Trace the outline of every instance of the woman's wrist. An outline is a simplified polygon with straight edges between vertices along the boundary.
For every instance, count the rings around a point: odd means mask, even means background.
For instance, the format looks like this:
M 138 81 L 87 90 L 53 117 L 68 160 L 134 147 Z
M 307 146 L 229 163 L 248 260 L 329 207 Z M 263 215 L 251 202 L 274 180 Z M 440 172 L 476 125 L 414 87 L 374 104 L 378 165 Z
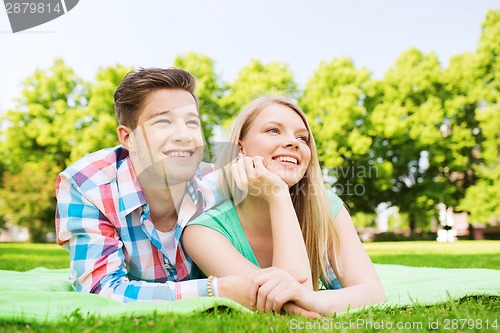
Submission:
M 265 200 L 267 201 L 269 205 L 280 205 L 291 204 L 291 196 L 290 196 L 288 188 L 282 188 L 284 189 L 279 189 L 273 190 L 271 194 L 267 196 Z

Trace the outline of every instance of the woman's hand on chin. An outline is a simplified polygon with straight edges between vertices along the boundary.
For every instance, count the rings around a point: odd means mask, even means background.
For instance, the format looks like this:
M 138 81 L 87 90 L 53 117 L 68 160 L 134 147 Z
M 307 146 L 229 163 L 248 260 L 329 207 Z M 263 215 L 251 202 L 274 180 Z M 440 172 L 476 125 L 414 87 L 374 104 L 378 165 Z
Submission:
M 277 175 L 268 170 L 265 165 L 263 157 L 257 156 L 253 157 L 245 156 L 241 156 L 236 163 L 231 166 L 231 170 L 235 183 L 239 189 L 253 196 L 261 198 L 268 202 L 282 195 L 289 195 L 288 185 Z

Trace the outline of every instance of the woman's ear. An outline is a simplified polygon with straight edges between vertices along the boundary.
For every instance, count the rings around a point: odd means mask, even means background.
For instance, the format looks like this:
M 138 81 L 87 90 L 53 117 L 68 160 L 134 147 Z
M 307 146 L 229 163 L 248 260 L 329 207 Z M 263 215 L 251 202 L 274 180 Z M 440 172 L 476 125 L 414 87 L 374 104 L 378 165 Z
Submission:
M 132 146 L 131 133 L 132 131 L 127 127 L 123 125 L 120 125 L 117 129 L 118 138 L 121 145 L 126 149 L 130 151 L 133 145 Z
M 247 155 L 245 153 L 244 147 L 243 149 L 242 141 L 240 140 L 238 141 L 239 151 L 239 155 L 243 155 L 243 156 Z

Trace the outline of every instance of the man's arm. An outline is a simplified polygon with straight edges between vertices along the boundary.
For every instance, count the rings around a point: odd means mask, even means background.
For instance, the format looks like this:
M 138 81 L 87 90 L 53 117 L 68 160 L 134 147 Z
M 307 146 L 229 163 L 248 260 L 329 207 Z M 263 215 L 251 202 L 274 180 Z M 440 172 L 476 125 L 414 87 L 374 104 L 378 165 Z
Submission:
M 117 229 L 101 211 L 85 197 L 78 187 L 71 183 L 64 175 L 58 176 L 56 190 L 57 203 L 56 212 L 56 224 L 57 240 L 59 244 L 70 252 L 70 277 L 75 291 L 98 294 L 122 302 L 126 302 L 139 300 L 144 301 L 174 300 L 191 297 L 207 296 L 207 279 L 179 282 L 156 283 L 143 281 L 132 281 L 128 279 L 122 242 Z M 217 286 L 217 281 L 215 281 L 213 288 Z

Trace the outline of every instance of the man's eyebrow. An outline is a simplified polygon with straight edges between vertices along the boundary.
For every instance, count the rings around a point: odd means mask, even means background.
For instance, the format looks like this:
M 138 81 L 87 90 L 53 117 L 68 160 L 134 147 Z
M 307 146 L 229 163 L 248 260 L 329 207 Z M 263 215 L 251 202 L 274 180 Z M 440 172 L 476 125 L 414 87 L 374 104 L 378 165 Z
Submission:
M 155 113 L 151 114 L 148 118 L 148 119 L 152 119 L 156 117 L 164 115 L 172 111 L 170 110 L 164 110 L 166 111 L 162 111 Z
M 148 118 L 148 120 L 152 119 L 156 117 L 165 115 L 171 112 L 171 110 L 164 110 L 166 111 L 161 111 L 150 115 Z M 195 117 L 200 118 L 199 114 L 195 112 L 190 112 L 186 115 Z

